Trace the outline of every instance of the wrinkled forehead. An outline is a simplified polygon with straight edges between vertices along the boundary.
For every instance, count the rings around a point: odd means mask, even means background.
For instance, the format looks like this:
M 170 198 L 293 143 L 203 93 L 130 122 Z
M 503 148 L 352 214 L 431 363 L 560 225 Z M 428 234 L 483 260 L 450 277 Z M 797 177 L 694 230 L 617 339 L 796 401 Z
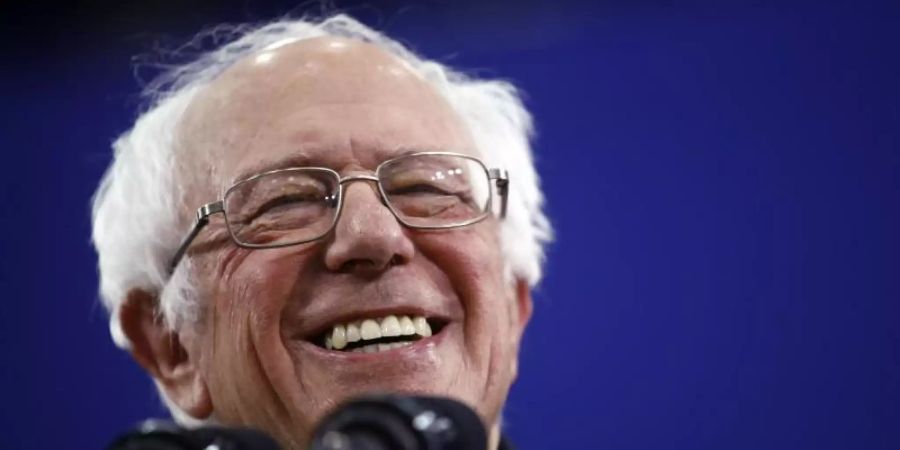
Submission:
M 414 150 L 444 150 L 474 154 L 469 133 L 444 97 L 404 61 L 372 44 L 342 38 L 324 37 L 295 42 L 251 55 L 230 68 L 197 95 L 186 113 L 180 130 L 186 166 L 194 175 L 208 173 L 207 182 L 218 184 L 217 189 L 259 171 L 289 165 L 318 165 L 336 169 L 371 170 L 381 161 Z

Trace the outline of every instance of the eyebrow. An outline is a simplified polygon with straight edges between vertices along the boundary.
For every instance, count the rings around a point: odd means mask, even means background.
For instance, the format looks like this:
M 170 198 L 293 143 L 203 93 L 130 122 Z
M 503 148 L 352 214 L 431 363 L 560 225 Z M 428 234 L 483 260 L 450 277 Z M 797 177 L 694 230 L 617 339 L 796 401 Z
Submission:
M 325 163 L 321 157 L 298 154 L 293 154 L 275 159 L 266 159 L 257 162 L 241 170 L 237 176 L 230 180 L 231 184 L 234 184 L 259 174 L 271 171 L 289 168 L 308 167 L 322 167 L 336 169 Z M 426 147 L 400 147 L 392 149 L 381 147 L 373 148 L 372 151 L 378 155 L 384 155 L 391 153 L 389 157 L 379 158 L 379 164 L 384 161 L 415 153 L 428 152 L 440 152 L 445 150 L 432 147 Z M 316 151 L 326 155 L 331 153 L 335 150 L 327 148 L 317 148 Z
M 259 174 L 271 171 L 289 168 L 319 166 L 326 167 L 322 164 L 316 164 L 317 159 L 305 155 L 295 154 L 275 159 L 265 159 L 257 162 L 241 170 L 238 175 L 231 180 L 231 184 L 235 184 L 242 181 Z

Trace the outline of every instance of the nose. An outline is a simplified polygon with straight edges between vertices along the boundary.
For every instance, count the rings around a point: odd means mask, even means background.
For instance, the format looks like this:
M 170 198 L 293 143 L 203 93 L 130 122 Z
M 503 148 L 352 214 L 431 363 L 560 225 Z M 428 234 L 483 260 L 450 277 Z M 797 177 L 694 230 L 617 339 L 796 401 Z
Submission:
M 379 273 L 392 266 L 409 262 L 414 254 L 414 246 L 406 234 L 406 231 L 383 202 L 377 191 L 377 186 L 371 179 L 360 178 L 344 183 L 343 188 L 342 210 L 325 254 L 325 264 L 329 270 L 343 272 Z

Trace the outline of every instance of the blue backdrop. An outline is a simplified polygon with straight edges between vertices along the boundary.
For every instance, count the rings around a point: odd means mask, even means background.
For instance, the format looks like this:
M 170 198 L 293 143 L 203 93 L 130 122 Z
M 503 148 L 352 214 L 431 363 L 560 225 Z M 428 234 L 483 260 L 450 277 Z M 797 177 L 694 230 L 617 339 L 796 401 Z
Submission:
M 521 355 L 521 375 L 507 408 L 507 431 L 522 449 L 579 448 L 642 449 L 900 449 L 900 149 L 900 5 L 896 2 L 714 2 L 710 1 L 532 2 L 368 1 L 336 4 L 431 56 L 476 73 L 509 78 L 523 88 L 538 123 L 537 158 L 558 238 L 550 249 L 545 281 L 536 292 L 536 312 Z M 143 418 L 164 414 L 149 380 L 126 354 L 113 347 L 96 294 L 95 256 L 89 244 L 89 198 L 110 158 L 110 140 L 129 126 L 139 103 L 131 56 L 151 53 L 155 42 L 175 46 L 205 25 L 258 20 L 297 10 L 285 2 L 186 2 L 76 2 L 0 6 L 3 171 L 0 191 L 3 256 L 0 260 L 0 387 L 3 397 L 0 442 L 2 449 L 100 448 L 114 435 Z

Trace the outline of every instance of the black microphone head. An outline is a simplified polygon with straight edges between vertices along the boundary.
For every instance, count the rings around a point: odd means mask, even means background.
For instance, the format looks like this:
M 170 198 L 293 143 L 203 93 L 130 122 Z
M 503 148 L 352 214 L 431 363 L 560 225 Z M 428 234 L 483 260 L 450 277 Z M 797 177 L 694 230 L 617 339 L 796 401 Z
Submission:
M 361 397 L 346 403 L 327 416 L 321 423 L 313 437 L 311 450 L 324 450 L 351 449 L 356 450 L 485 450 L 487 445 L 487 437 L 484 425 L 476 413 L 464 404 L 449 398 L 385 394 Z
M 192 430 L 189 433 L 194 441 L 199 444 L 203 444 L 202 449 L 206 450 L 211 445 L 215 444 L 218 450 L 281 450 L 281 447 L 270 437 L 266 434 L 255 429 L 244 427 L 233 427 L 229 428 L 221 427 L 205 427 Z
M 262 432 L 248 428 L 205 427 L 194 429 L 185 429 L 171 423 L 151 420 L 144 423 L 135 430 L 120 436 L 108 446 L 106 450 L 205 450 L 215 445 L 218 450 L 280 450 L 279 445 L 271 438 Z

